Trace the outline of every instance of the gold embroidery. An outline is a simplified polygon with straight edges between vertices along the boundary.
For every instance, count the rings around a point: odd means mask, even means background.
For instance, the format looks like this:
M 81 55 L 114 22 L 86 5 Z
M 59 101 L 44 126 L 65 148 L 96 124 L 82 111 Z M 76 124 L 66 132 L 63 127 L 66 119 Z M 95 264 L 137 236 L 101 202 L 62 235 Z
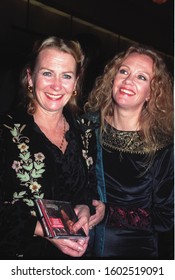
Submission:
M 103 132 L 102 139 L 102 144 L 104 148 L 108 148 L 112 150 L 117 150 L 121 152 L 125 152 L 141 154 L 146 154 L 150 151 L 149 150 L 146 144 L 143 140 L 140 131 L 121 131 L 116 129 L 107 123 L 106 124 L 106 131 Z M 158 145 L 157 150 L 161 149 L 161 148 L 167 144 L 166 138 L 163 142 Z

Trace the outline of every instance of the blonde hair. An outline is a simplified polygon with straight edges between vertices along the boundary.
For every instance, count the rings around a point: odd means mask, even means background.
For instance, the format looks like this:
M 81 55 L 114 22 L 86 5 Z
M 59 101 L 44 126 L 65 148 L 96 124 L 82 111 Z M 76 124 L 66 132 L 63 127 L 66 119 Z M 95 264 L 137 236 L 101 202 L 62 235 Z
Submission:
M 85 111 L 91 110 L 92 111 L 100 111 L 101 119 L 101 132 L 105 130 L 104 121 L 107 116 L 112 116 L 114 109 L 112 96 L 113 82 L 116 74 L 123 61 L 132 53 L 136 53 L 149 56 L 153 61 L 153 78 L 150 85 L 150 97 L 149 101 L 144 104 L 140 117 L 139 122 L 142 133 L 146 143 L 150 152 L 154 152 L 157 148 L 158 144 L 161 145 L 160 141 L 164 141 L 168 138 L 173 139 L 173 88 L 172 77 L 167 68 L 165 63 L 163 59 L 159 53 L 152 49 L 145 46 L 138 45 L 134 45 L 129 47 L 126 51 L 118 54 L 105 66 L 103 74 L 96 79 L 95 85 L 89 96 L 88 102 L 84 106 Z
M 33 92 L 28 89 L 27 69 L 30 69 L 31 75 L 34 75 L 36 66 L 38 62 L 38 57 L 40 53 L 43 49 L 51 49 L 53 48 L 57 50 L 62 52 L 67 53 L 73 56 L 76 62 L 76 77 L 78 77 L 78 79 L 76 87 L 76 94 L 73 94 L 69 101 L 67 105 L 72 111 L 76 113 L 79 109 L 78 105 L 78 101 L 81 95 L 82 83 L 83 79 L 84 67 L 84 55 L 80 45 L 77 41 L 63 39 L 55 36 L 51 36 L 43 40 L 39 40 L 35 42 L 33 49 L 33 51 L 28 63 L 26 64 L 21 73 L 21 83 L 24 90 L 26 94 L 25 95 L 25 102 L 27 106 L 27 110 L 29 114 L 34 114 L 36 109 L 35 102 L 34 103 L 35 97 L 33 93 Z

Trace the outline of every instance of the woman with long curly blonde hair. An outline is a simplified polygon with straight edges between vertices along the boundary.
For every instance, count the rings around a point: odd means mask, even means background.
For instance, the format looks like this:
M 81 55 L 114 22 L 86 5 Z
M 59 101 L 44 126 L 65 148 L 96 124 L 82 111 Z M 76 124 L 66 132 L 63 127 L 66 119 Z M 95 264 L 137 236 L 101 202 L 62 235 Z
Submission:
M 98 181 L 99 193 L 102 201 L 106 202 L 106 216 L 104 222 L 96 227 L 94 243 L 95 253 L 98 257 L 143 259 L 162 258 L 173 258 L 173 187 L 174 170 L 173 165 L 173 87 L 172 78 L 161 55 L 150 47 L 139 45 L 132 45 L 124 52 L 118 54 L 105 66 L 104 73 L 96 79 L 95 85 L 85 106 L 86 118 L 91 119 L 95 124 L 97 139 L 98 154 L 96 170 Z

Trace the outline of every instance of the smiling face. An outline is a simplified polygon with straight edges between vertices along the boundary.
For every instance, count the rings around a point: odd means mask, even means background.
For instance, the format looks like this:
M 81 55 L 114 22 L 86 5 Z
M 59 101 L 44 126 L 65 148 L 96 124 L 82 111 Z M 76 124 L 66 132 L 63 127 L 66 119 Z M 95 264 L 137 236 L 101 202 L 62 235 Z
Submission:
M 36 106 L 37 108 L 41 107 L 45 110 L 51 112 L 62 111 L 63 107 L 67 104 L 72 95 L 74 88 L 75 90 L 77 80 L 76 73 L 76 62 L 72 55 L 57 50 L 53 48 L 46 48 L 40 52 L 35 69 L 33 75 L 30 74 L 30 71 L 28 71 L 28 81 L 29 85 L 33 87 L 33 91 L 36 99 Z
M 149 99 L 150 93 L 150 84 L 153 77 L 153 61 L 149 56 L 136 53 L 131 53 L 123 62 L 116 74 L 114 81 L 113 88 L 113 99 L 116 106 L 121 108 L 135 110 L 140 112 L 146 100 Z

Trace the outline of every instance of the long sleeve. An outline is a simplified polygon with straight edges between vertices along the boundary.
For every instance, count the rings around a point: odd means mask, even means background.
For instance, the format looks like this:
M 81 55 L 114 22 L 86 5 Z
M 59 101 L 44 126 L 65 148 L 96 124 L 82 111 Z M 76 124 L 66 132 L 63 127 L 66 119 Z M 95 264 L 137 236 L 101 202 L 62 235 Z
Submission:
M 4 258 L 7 256 L 10 257 L 17 257 L 20 251 L 20 247 L 24 244 L 28 237 L 33 236 L 36 224 L 36 217 L 32 216 L 30 212 L 30 208 L 26 204 L 21 201 L 18 201 L 12 204 L 10 200 L 8 202 L 5 197 L 8 197 L 8 186 L 3 182 L 8 182 L 8 180 L 5 181 L 6 172 L 5 174 L 6 166 L 6 143 L 5 138 L 3 134 L 3 129 L 1 129 L 0 142 L 0 256 Z
M 33 236 L 36 224 L 36 217 L 32 216 L 28 208 L 25 204 L 20 201 L 13 204 L 15 205 L 9 204 L 5 204 L 1 201 L 0 208 L 0 257 L 6 258 L 8 255 L 8 258 L 16 258 L 20 255 L 20 251 L 22 255 L 22 253 L 21 248 L 26 245 L 25 244 L 30 237 Z
M 173 148 L 174 147 L 170 146 L 160 153 L 161 154 L 158 158 L 155 167 L 154 183 L 153 202 L 153 207 L 152 211 L 153 215 L 153 222 L 155 230 L 158 232 L 158 246 L 159 254 L 160 258 L 174 259 L 174 155 Z
M 174 222 L 174 161 L 173 156 L 174 154 L 172 146 L 169 146 L 158 153 L 157 158 L 155 161 L 155 165 L 153 171 L 154 172 L 153 176 L 154 180 L 153 181 L 153 207 L 152 211 L 153 215 L 153 223 L 156 231 L 164 232 L 172 229 Z

